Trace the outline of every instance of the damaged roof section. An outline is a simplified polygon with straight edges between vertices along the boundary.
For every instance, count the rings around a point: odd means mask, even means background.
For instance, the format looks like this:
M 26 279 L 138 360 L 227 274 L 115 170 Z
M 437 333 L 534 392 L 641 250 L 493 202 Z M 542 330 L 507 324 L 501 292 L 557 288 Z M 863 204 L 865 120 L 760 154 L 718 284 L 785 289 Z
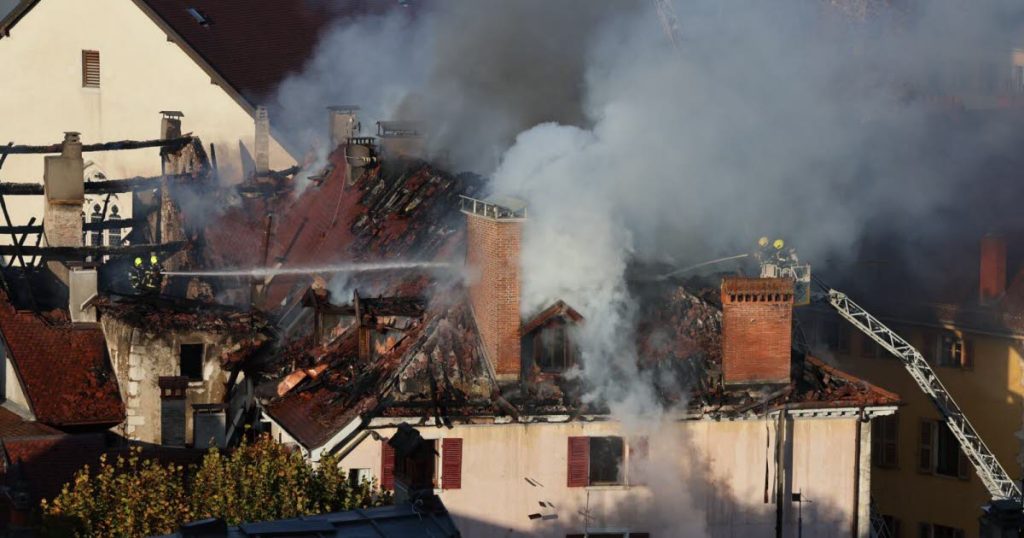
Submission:
M 73 326 L 65 312 L 55 310 L 47 315 L 15 310 L 4 294 L 0 294 L 0 331 L 32 410 L 38 421 L 58 427 L 101 424 L 116 424 L 124 420 L 124 407 L 120 397 L 116 378 L 111 368 L 103 333 L 96 327 L 85 328 Z

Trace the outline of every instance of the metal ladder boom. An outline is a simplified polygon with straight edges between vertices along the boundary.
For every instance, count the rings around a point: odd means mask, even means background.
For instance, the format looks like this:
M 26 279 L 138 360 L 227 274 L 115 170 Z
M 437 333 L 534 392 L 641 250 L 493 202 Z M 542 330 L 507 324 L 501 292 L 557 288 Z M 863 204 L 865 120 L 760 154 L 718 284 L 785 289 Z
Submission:
M 1020 503 L 1022 496 L 1020 488 L 1010 477 L 987 446 L 921 354 L 910 344 L 841 292 L 831 289 L 827 293 L 830 304 L 847 320 L 903 362 L 904 366 L 921 389 L 930 397 L 959 443 L 962 449 L 993 498 L 997 500 L 1007 499 Z

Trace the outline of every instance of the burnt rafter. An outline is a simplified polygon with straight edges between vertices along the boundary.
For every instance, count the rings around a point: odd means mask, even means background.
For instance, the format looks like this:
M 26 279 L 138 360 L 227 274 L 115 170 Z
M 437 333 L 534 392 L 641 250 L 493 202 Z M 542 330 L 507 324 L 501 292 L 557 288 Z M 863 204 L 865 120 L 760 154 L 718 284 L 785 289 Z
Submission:
M 157 188 L 162 180 L 166 179 L 171 181 L 193 179 L 193 174 L 178 174 L 174 175 L 147 177 L 137 177 L 126 179 L 105 180 L 86 182 L 83 187 L 86 194 L 105 194 L 137 191 Z M 0 195 L 43 195 L 44 191 L 42 183 L 27 183 L 1 182 L 0 187 Z
M 123 219 L 119 220 L 108 220 L 97 222 L 87 222 L 83 223 L 83 231 L 95 231 L 130 228 L 136 225 L 142 224 L 146 221 L 139 219 Z M 44 232 L 44 226 L 41 224 L 33 224 L 31 223 L 27 225 L 9 226 L 0 226 L 0 235 L 15 234 L 35 234 Z
M 149 140 L 143 141 L 125 140 L 93 144 L 83 144 L 82 152 L 108 151 L 138 149 L 158 147 L 170 149 L 183 147 L 194 139 L 191 135 L 177 138 Z M 62 149 L 62 143 L 40 146 L 20 145 L 0 146 L 0 155 L 11 154 L 35 154 L 60 153 Z
M 118 246 L 94 246 L 72 247 L 59 246 L 35 247 L 11 245 L 0 245 L 0 255 L 40 256 L 45 259 L 63 261 L 79 260 L 91 256 L 127 256 L 154 253 L 178 252 L 185 246 L 185 242 L 178 241 L 161 244 L 145 244 Z

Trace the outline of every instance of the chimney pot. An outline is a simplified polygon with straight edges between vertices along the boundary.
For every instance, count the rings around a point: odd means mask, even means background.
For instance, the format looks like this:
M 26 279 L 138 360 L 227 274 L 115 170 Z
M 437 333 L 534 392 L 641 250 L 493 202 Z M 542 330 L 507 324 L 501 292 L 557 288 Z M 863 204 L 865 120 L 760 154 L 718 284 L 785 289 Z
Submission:
M 1004 237 L 994 234 L 988 234 L 982 237 L 980 244 L 980 269 L 979 298 L 981 303 L 988 303 L 998 299 L 1005 293 L 1007 277 L 1007 268 L 1006 263 L 1007 249 Z
M 521 226 L 526 214 L 526 203 L 513 199 L 485 201 L 462 197 L 462 212 L 467 215 L 467 245 L 466 264 L 477 272 L 469 287 L 470 301 L 486 355 L 500 381 L 518 380 L 521 370 L 520 264 Z
M 725 384 L 789 383 L 791 378 L 792 313 L 794 298 L 794 281 L 788 278 L 756 278 L 726 277 L 721 284 L 721 296 L 723 308 L 723 371 Z

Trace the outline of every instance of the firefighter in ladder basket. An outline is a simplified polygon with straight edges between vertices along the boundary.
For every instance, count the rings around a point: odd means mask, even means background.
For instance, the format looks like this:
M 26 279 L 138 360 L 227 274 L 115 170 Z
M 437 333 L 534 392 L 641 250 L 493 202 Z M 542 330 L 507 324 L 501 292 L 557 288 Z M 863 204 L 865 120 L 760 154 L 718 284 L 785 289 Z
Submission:
M 143 294 L 153 294 L 158 292 L 161 287 L 163 278 L 160 265 L 157 256 L 154 254 L 149 257 L 148 264 L 144 261 L 143 257 L 135 257 L 132 269 L 130 273 L 130 282 L 134 289 Z

